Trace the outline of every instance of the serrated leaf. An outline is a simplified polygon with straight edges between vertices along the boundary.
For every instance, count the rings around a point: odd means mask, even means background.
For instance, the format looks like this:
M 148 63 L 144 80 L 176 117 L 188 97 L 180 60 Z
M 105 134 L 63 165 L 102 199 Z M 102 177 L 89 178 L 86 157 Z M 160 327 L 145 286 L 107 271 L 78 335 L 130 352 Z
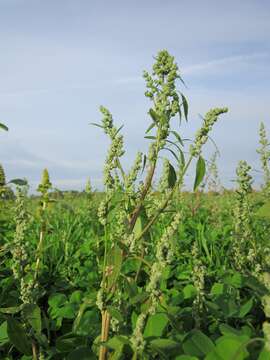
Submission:
M 199 156 L 196 167 L 196 175 L 194 184 L 193 191 L 196 191 L 199 186 L 203 180 L 204 176 L 205 176 L 206 168 L 204 159 L 200 156 Z

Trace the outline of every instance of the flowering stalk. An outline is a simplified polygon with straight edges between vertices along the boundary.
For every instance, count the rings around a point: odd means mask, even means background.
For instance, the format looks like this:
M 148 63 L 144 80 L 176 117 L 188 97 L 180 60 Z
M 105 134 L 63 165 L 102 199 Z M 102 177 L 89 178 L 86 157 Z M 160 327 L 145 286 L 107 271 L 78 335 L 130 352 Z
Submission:
M 266 131 L 264 124 L 265 123 L 261 123 L 260 126 L 260 131 L 259 133 L 260 137 L 260 141 L 261 147 L 256 151 L 260 154 L 262 167 L 264 174 L 264 182 L 263 189 L 264 193 L 268 196 L 270 196 L 270 144 L 267 138 Z
M 143 352 L 145 346 L 145 342 L 143 338 L 143 333 L 148 315 L 152 315 L 155 314 L 158 306 L 160 294 L 160 283 L 162 276 L 162 274 L 167 265 L 172 261 L 173 257 L 173 249 L 171 245 L 171 241 L 173 236 L 177 229 L 180 221 L 180 215 L 178 212 L 174 217 L 174 219 L 171 223 L 165 230 L 162 236 L 159 240 L 156 247 L 156 253 L 155 257 L 156 259 L 152 266 L 149 278 L 149 282 L 145 290 L 149 293 L 149 305 L 146 311 L 145 311 L 139 315 L 130 341 L 132 345 L 136 357 Z
M 5 172 L 3 167 L 0 163 L 0 198 L 5 194 L 6 188 L 6 181 Z
M 193 303 L 193 313 L 195 320 L 195 324 L 196 328 L 200 328 L 201 317 L 203 309 L 204 292 L 205 278 L 206 271 L 205 266 L 204 266 L 200 257 L 198 246 L 197 242 L 194 242 L 192 249 L 192 261 L 193 263 L 192 276 L 194 287 L 196 288 L 197 294 L 195 299 Z
M 185 175 L 193 159 L 200 155 L 203 144 L 207 141 L 209 132 L 220 114 L 227 112 L 227 108 L 214 109 L 207 113 L 201 130 L 197 135 L 186 163 L 182 151 L 178 145 L 176 147 L 179 151 L 179 168 L 177 173 L 169 162 L 165 159 L 164 172 L 160 184 L 162 193 L 160 201 L 149 213 L 151 217 L 148 219 L 146 210 L 148 201 L 153 199 L 152 184 L 160 152 L 166 149 L 166 143 L 176 144 L 167 139 L 172 132 L 182 146 L 182 141 L 178 133 L 171 131 L 171 119 L 179 113 L 181 119 L 181 109 L 184 109 L 185 116 L 187 116 L 187 104 L 183 95 L 179 96 L 176 90 L 176 80 L 181 78 L 173 57 L 169 55 L 167 51 L 161 51 L 158 55 L 151 75 L 146 72 L 144 74 L 147 90 L 145 94 L 152 101 L 153 105 L 148 112 L 153 122 L 146 132 L 155 129 L 155 136 L 150 136 L 151 142 L 149 146 L 148 153 L 144 160 L 147 170 L 145 181 L 136 188 L 135 183 L 142 165 L 142 154 L 138 153 L 133 166 L 129 173 L 125 173 L 119 159 L 124 155 L 122 136 L 114 125 L 112 116 L 106 108 L 102 107 L 100 109 L 103 115 L 102 127 L 111 141 L 104 168 L 105 198 L 101 201 L 98 211 L 99 220 L 104 227 L 104 248 L 103 271 L 101 285 L 97 298 L 97 305 L 101 312 L 102 319 L 101 342 L 105 342 L 108 340 L 111 316 L 107 307 L 114 302 L 113 297 L 117 290 L 121 292 L 122 280 L 120 276 L 122 263 L 129 257 L 137 258 L 140 262 L 133 281 L 137 282 L 142 263 L 145 263 L 144 256 L 148 249 L 142 241 L 150 229 L 170 203 L 173 196 L 182 186 Z M 140 342 L 136 345 L 139 332 L 143 328 L 149 314 L 155 312 L 158 302 L 159 285 L 162 272 L 172 255 L 172 251 L 169 245 L 169 240 L 176 229 L 179 221 L 179 216 L 176 216 L 174 221 L 165 231 L 163 236 L 156 245 L 156 258 L 151 271 L 147 290 L 150 295 L 149 301 L 151 305 L 148 311 L 139 315 L 137 324 L 132 337 L 134 351 L 140 351 Z M 99 355 L 100 360 L 106 359 L 107 348 L 101 344 Z
M 40 213 L 41 221 L 41 226 L 38 246 L 37 247 L 37 252 L 34 278 L 35 282 L 37 281 L 39 273 L 40 264 L 42 260 L 42 256 L 44 240 L 46 231 L 46 227 L 47 223 L 46 218 L 46 209 L 50 200 L 49 195 L 49 191 L 52 187 L 52 185 L 50 181 L 49 174 L 47 169 L 44 169 L 41 182 L 39 185 L 37 190 L 41 193 Z
M 14 239 L 13 244 L 13 250 L 12 255 L 13 259 L 12 266 L 14 277 L 19 283 L 19 291 L 21 300 L 25 304 L 32 302 L 32 287 L 33 285 L 31 276 L 26 276 L 28 275 L 31 264 L 29 249 L 29 243 L 26 238 L 28 229 L 29 227 L 30 217 L 26 209 L 25 196 L 25 189 L 18 187 L 17 186 L 17 190 L 15 204 L 15 217 L 16 227 Z
M 244 270 L 246 263 L 248 258 L 250 262 L 254 262 L 256 255 L 256 250 L 254 244 L 251 227 L 250 208 L 248 197 L 248 195 L 252 190 L 251 183 L 252 185 L 252 178 L 250 174 L 251 167 L 244 161 L 240 161 L 236 171 L 237 177 L 238 188 L 236 191 L 236 203 L 234 211 L 234 220 L 235 224 L 234 235 L 234 239 L 232 247 L 232 253 L 233 259 L 236 269 L 240 271 Z

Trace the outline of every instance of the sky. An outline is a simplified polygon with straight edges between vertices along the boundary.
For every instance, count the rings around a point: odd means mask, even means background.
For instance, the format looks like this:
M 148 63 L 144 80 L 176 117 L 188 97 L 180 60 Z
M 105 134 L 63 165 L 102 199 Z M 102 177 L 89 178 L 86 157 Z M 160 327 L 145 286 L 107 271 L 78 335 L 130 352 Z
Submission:
M 113 0 L 0 0 L 0 121 L 9 126 L 9 133 L 0 131 L 0 161 L 4 166 L 7 179 L 27 177 L 33 191 L 37 187 L 43 168 L 48 168 L 54 186 L 61 189 L 83 189 L 89 176 L 94 188 L 102 188 L 102 169 L 109 143 L 101 130 L 89 123 L 102 121 L 98 106 L 103 105 L 112 112 L 116 124 L 123 125 L 126 148 L 124 164 L 128 169 L 139 149 L 146 152 L 148 140 L 144 139 L 144 133 L 150 123 L 148 110 L 151 105 L 144 95 L 145 85 L 142 76 L 143 70 L 150 70 L 157 52 L 165 48 L 174 56 L 186 84 L 186 88 L 179 83 L 179 90 L 185 94 L 189 102 L 189 122 L 178 131 L 185 138 L 192 138 L 202 122 L 201 116 L 212 107 L 228 106 L 229 112 L 221 117 L 211 135 L 221 152 L 218 161 L 220 177 L 225 186 L 232 187 L 238 160 L 246 160 L 252 167 L 252 174 L 257 185 L 263 180 L 257 152 L 259 123 L 263 121 L 270 136 L 270 1 L 266 0 L 206 0 L 202 1 L 196 0 Z M 214 144 L 209 144 L 204 151 L 204 156 L 208 160 L 215 150 Z M 187 186 L 193 182 L 194 174 L 191 168 L 186 180 Z

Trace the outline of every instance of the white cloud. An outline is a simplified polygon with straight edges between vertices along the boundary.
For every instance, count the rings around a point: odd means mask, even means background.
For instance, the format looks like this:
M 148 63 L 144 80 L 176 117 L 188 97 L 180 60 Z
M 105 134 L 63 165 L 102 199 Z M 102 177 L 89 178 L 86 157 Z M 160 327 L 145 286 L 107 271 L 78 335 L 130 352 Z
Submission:
M 218 59 L 211 60 L 206 62 L 195 64 L 190 66 L 182 67 L 182 71 L 184 75 L 191 75 L 189 74 L 196 75 L 202 72 L 207 73 L 211 72 L 214 70 L 224 71 L 224 66 L 227 66 L 233 64 L 245 64 L 263 59 L 266 59 L 270 57 L 270 55 L 266 53 L 255 53 L 253 54 L 245 54 L 233 56 L 226 57 Z

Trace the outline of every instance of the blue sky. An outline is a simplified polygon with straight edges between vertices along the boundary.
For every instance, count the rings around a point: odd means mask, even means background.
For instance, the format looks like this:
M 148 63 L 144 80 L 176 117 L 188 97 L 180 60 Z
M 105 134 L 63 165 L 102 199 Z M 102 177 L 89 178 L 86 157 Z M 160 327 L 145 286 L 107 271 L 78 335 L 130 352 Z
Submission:
M 197 114 L 204 114 L 210 107 L 229 106 L 230 112 L 221 118 L 212 134 L 220 150 L 219 169 L 225 186 L 232 186 L 236 164 L 241 159 L 246 159 L 254 168 L 253 174 L 258 184 L 261 179 L 259 159 L 255 150 L 258 145 L 258 129 L 260 121 L 264 121 L 270 138 L 270 2 L 266 0 L 224 1 L 167 0 L 130 1 L 75 0 L 0 0 L 0 121 L 6 123 L 10 129 L 9 133 L 0 132 L 0 160 L 3 164 L 8 178 L 27 177 L 34 190 L 38 182 L 43 168 L 48 167 L 54 185 L 63 189 L 82 189 L 89 175 L 95 187 L 102 187 L 102 167 L 108 143 L 100 129 L 90 126 L 89 122 L 98 122 L 101 118 L 98 109 L 100 104 L 110 108 L 118 125 L 124 124 L 123 132 L 126 140 L 126 165 L 130 164 L 137 150 L 147 151 L 147 142 L 143 137 L 150 120 L 146 113 L 150 105 L 144 94 L 143 69 L 150 69 L 153 62 L 153 56 L 161 49 L 167 49 L 175 56 L 188 89 L 180 88 L 189 99 L 190 111 L 189 123 L 181 130 L 184 137 L 192 137 L 202 121 Z M 213 145 L 205 148 L 205 155 L 208 159 L 214 151 Z M 191 171 L 186 183 L 191 183 L 194 176 Z

